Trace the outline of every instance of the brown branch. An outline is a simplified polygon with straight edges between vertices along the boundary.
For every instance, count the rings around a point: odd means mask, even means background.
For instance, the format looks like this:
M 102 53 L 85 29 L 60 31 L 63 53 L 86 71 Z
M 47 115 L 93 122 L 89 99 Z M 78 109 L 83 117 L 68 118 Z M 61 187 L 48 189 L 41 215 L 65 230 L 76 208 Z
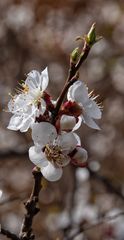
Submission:
M 85 60 L 86 60 L 87 57 L 91 48 L 91 46 L 85 41 L 87 40 L 85 40 L 83 49 L 80 57 L 78 62 L 77 63 L 75 67 L 75 71 L 77 71 Z
M 88 55 L 91 48 L 86 41 L 85 39 L 84 44 L 81 54 L 77 63 L 76 64 L 72 63 L 70 63 L 70 67 L 68 76 L 67 81 L 70 81 L 72 78 L 76 73 L 79 69 L 82 64 L 86 59 Z
M 26 157 L 29 155 L 27 153 L 29 152 L 27 150 L 22 152 L 16 152 L 12 150 L 13 151 L 9 150 L 11 151 L 3 152 L 4 153 L 0 152 L 0 162 L 4 161 L 3 160 L 3 157 L 5 161 L 7 158 L 7 161 L 9 156 L 9 158 L 12 157 L 13 158 L 18 156 L 22 157 Z
M 29 199 L 25 204 L 25 208 L 27 212 L 26 213 L 24 218 L 23 221 L 21 229 L 19 236 L 20 236 L 20 240 L 33 240 L 35 237 L 33 233 L 32 232 L 32 224 L 34 216 L 41 210 L 37 207 L 38 200 L 39 194 L 39 193 L 41 189 L 41 182 L 42 176 L 41 171 L 40 173 L 36 167 L 33 171 L 34 180 L 35 180 L 33 188 L 31 195 Z
M 65 96 L 70 86 L 74 84 L 73 83 L 77 81 L 79 77 L 79 75 L 78 71 L 83 62 L 85 61 L 88 55 L 91 48 L 86 41 L 87 40 L 85 40 L 81 55 L 80 56 L 78 61 L 77 64 L 73 63 L 70 59 L 70 66 L 67 79 L 65 83 L 64 87 L 57 101 L 57 102 L 54 112 L 52 114 L 52 121 L 50 121 L 54 124 L 56 120 L 56 116 L 58 115 L 59 110 L 61 106 Z
M 66 94 L 69 88 L 73 83 L 77 81 L 78 77 L 78 73 L 76 73 L 76 75 L 68 82 L 67 80 L 66 83 L 58 99 L 55 110 L 52 112 L 52 121 L 51 119 L 52 124 L 54 124 L 56 120 L 56 118 L 58 114 L 60 108 Z
M 7 237 L 8 238 L 12 239 L 13 240 L 19 240 L 19 238 L 14 234 L 9 231 L 4 229 L 5 228 L 1 228 L 0 230 L 0 234 L 1 234 Z

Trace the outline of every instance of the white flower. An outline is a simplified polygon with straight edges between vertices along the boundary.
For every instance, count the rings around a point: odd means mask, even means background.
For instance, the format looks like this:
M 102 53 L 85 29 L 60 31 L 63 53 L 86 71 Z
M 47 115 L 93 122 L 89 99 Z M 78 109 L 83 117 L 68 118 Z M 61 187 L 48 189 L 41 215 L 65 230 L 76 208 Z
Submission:
M 32 136 L 35 145 L 30 148 L 29 151 L 29 157 L 32 162 L 38 167 L 40 168 L 43 175 L 47 180 L 52 181 L 56 181 L 60 179 L 62 175 L 63 169 L 62 171 L 62 167 L 66 166 L 71 160 L 69 153 L 70 153 L 76 148 L 77 142 L 75 136 L 72 132 L 66 133 L 63 132 L 61 135 L 58 135 L 55 127 L 51 124 L 47 122 L 42 122 L 40 123 L 34 123 L 32 127 Z
M 94 120 L 95 119 L 100 119 L 101 117 L 101 111 L 99 107 L 92 97 L 89 97 L 88 92 L 88 90 L 84 83 L 80 81 L 77 81 L 69 88 L 67 96 L 68 101 L 76 102 L 80 105 L 82 109 L 82 113 L 79 118 L 83 120 L 83 122 L 89 126 L 90 127 L 96 129 L 100 129 L 99 127 Z M 79 126 L 81 122 L 82 121 L 79 121 Z
M 48 77 L 48 72 L 46 67 L 40 74 L 38 71 L 34 70 L 29 73 L 26 80 L 22 85 L 23 89 L 20 90 L 18 95 L 13 96 L 9 103 L 8 104 L 8 108 L 9 112 L 13 113 L 13 115 L 10 120 L 8 127 L 8 129 L 15 130 L 19 130 L 22 132 L 26 132 L 28 129 L 35 121 L 36 116 L 40 116 L 39 115 L 44 113 L 46 109 L 46 104 L 43 98 L 44 91 L 45 91 L 48 85 L 49 80 Z

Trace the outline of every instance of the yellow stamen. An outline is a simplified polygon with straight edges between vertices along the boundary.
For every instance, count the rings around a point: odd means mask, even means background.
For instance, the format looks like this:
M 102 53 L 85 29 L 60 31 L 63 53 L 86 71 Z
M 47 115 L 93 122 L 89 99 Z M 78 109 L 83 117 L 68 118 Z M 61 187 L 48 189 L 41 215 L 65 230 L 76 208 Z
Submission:
M 45 147 L 45 154 L 48 160 L 49 161 L 53 163 L 59 165 L 57 166 L 62 166 L 63 164 L 64 155 L 62 153 L 61 147 L 57 145 L 55 146 L 51 146 L 47 144 Z
M 13 99 L 16 97 L 10 93 L 7 94 Z
M 22 83 L 23 90 L 22 91 L 22 92 L 27 93 L 28 93 L 29 89 L 28 85 L 27 85 L 24 83 Z

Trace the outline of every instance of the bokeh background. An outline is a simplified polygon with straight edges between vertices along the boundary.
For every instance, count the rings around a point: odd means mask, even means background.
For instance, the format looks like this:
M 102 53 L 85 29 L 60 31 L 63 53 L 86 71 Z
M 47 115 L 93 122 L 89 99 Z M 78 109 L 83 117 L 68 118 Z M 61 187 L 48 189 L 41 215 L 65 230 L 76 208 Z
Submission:
M 86 82 L 90 90 L 94 89 L 95 95 L 99 94 L 98 102 L 102 102 L 103 108 L 103 116 L 100 123 L 101 131 L 96 131 L 84 126 L 78 131 L 82 139 L 82 144 L 88 151 L 90 172 L 86 169 L 80 169 L 68 166 L 64 170 L 63 178 L 59 182 L 51 183 L 43 180 L 43 189 L 40 194 L 40 204 L 41 212 L 36 216 L 33 226 L 37 240 L 63 240 L 65 235 L 68 236 L 81 225 L 85 228 L 87 225 L 91 225 L 99 221 L 104 217 L 123 211 L 124 205 L 124 97 L 124 0 L 112 0 L 108 1 L 104 0 L 35 0 L 27 1 L 29 0 L 1 0 L 0 3 L 0 189 L 4 192 L 0 201 L 0 221 L 4 227 L 16 233 L 20 232 L 19 231 L 24 213 L 23 201 L 27 199 L 30 194 L 33 181 L 31 172 L 33 167 L 32 163 L 28 160 L 28 148 L 32 144 L 30 133 L 23 134 L 5 129 L 11 116 L 2 109 L 7 109 L 7 103 L 11 97 L 7 96 L 10 91 L 12 94 L 19 81 L 26 78 L 26 74 L 33 69 L 41 71 L 47 66 L 49 70 L 50 85 L 48 90 L 56 100 L 67 76 L 69 64 L 69 54 L 77 45 L 75 38 L 80 35 L 86 34 L 93 22 L 96 22 L 98 34 L 103 36 L 103 40 L 96 44 L 91 51 L 86 61 L 80 69 L 80 79 Z M 88 230 L 74 238 L 76 240 L 124 240 L 124 217 L 120 216 L 112 221 L 106 222 Z M 7 239 L 1 235 L 0 240 Z M 94 178 L 94 174 L 99 174 Z

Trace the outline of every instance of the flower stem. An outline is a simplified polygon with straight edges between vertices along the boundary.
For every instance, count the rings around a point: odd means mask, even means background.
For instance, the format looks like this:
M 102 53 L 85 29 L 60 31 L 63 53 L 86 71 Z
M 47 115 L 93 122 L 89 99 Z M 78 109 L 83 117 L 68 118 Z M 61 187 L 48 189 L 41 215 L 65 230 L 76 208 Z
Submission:
M 86 59 L 88 55 L 91 48 L 87 43 L 85 40 L 84 45 L 82 51 L 82 52 L 77 63 L 78 64 L 74 64 L 71 60 L 70 62 L 70 66 L 67 79 L 65 83 L 64 87 L 61 92 L 56 104 L 56 106 L 52 114 L 52 121 L 51 121 L 53 125 L 55 123 L 56 119 L 57 116 L 63 101 L 68 90 L 71 85 L 73 85 L 73 83 L 77 81 L 79 77 L 79 75 L 78 71 L 81 65 Z
M 65 95 L 67 92 L 69 88 L 73 83 L 77 81 L 78 77 L 78 73 L 76 73 L 76 74 L 70 81 L 66 81 L 66 84 L 65 84 L 63 89 L 58 99 L 54 112 L 52 114 L 52 121 L 51 119 L 52 124 L 54 124 L 56 120 L 56 118 L 60 109 L 62 103 L 64 99 Z
M 32 224 L 34 216 L 41 210 L 37 207 L 37 206 L 39 194 L 40 191 L 42 186 L 41 187 L 41 182 L 42 176 L 41 171 L 40 173 L 36 167 L 33 171 L 34 183 L 34 184 L 31 195 L 28 201 L 24 204 L 25 206 L 26 211 L 27 211 L 23 220 L 23 221 L 20 233 L 19 236 L 21 237 L 18 239 L 23 240 L 33 240 L 35 237 L 33 233 L 32 232 Z

